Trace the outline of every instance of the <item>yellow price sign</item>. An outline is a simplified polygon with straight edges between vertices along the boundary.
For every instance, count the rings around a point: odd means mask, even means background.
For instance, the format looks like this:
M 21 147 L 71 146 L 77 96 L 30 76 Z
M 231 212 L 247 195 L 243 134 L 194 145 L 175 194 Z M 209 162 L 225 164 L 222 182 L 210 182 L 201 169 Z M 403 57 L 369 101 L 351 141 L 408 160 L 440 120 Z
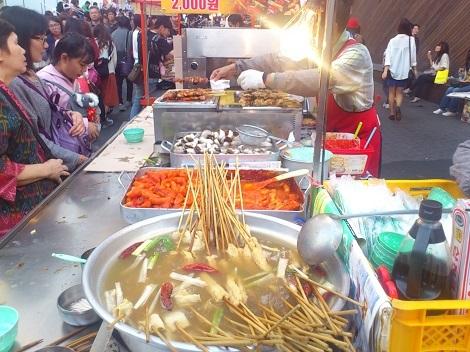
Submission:
M 204 14 L 231 13 L 234 8 L 234 4 L 237 1 L 231 0 L 162 0 L 161 3 L 162 12 L 169 14 Z

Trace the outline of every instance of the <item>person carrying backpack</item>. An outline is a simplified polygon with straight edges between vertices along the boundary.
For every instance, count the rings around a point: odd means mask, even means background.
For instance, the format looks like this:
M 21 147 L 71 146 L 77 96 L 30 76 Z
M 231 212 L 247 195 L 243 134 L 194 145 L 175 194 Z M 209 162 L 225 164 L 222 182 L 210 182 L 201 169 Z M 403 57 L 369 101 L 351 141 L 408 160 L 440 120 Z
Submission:
M 124 111 L 130 106 L 132 101 L 133 85 L 131 81 L 127 77 L 132 69 L 133 63 L 131 51 L 132 45 L 132 35 L 129 17 L 121 16 L 117 18 L 118 24 L 118 28 L 111 34 L 112 40 L 116 48 L 117 56 L 116 77 L 120 111 Z M 126 103 L 124 103 L 122 89 L 124 80 L 126 83 Z

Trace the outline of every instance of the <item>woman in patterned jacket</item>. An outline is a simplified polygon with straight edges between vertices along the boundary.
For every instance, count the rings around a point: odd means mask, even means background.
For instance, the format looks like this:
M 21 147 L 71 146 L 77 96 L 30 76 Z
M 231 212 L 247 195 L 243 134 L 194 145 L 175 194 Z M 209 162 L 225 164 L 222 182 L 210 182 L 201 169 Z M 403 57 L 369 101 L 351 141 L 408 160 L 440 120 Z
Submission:
M 8 87 L 14 78 L 26 71 L 26 63 L 25 50 L 19 46 L 17 36 L 14 32 L 14 27 L 6 21 L 0 20 L 0 238 L 12 228 L 30 211 L 46 197 L 61 181 L 61 177 L 68 175 L 67 168 L 60 159 L 50 159 L 50 151 L 33 128 L 31 119 L 17 98 Z

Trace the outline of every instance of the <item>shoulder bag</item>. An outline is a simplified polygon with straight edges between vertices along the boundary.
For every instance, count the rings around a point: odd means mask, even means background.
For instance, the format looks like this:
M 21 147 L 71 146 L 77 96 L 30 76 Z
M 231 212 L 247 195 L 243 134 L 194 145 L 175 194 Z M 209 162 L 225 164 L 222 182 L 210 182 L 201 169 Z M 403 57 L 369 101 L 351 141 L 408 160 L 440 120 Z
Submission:
M 409 69 L 408 78 L 409 84 L 412 84 L 413 82 L 416 78 L 415 73 L 412 66 L 411 55 L 411 36 L 409 36 L 409 64 L 410 68 Z
M 128 44 L 129 34 L 131 34 L 131 31 L 128 31 L 126 37 L 126 42 L 125 46 L 126 50 L 125 54 L 122 56 L 118 57 L 118 61 L 117 65 L 116 72 L 119 77 L 126 77 L 131 73 L 133 66 L 133 61 L 128 49 Z

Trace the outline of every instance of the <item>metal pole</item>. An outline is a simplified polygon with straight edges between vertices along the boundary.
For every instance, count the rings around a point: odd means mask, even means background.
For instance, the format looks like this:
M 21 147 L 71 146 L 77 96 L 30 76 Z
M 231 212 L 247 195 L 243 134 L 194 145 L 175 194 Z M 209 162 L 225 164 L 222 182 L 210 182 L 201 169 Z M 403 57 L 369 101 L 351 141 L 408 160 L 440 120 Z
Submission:
M 147 39 L 147 29 L 146 8 L 146 0 L 140 3 L 141 15 L 141 26 L 142 34 L 141 32 L 142 44 L 142 55 L 143 77 L 143 81 L 144 95 L 139 104 L 146 106 L 150 105 L 149 100 L 149 83 L 148 60 L 148 53 L 149 51 Z
M 320 76 L 320 91 L 319 89 L 318 112 L 316 122 L 316 135 L 313 164 L 313 176 L 315 181 L 321 184 L 323 183 L 324 157 L 324 141 L 326 132 L 327 112 L 327 101 L 328 103 L 330 65 L 332 60 L 333 34 L 334 24 L 335 6 L 336 0 L 326 0 L 325 17 L 325 23 L 323 39 L 323 48 L 321 57 Z M 313 202 L 310 202 L 310 208 L 307 213 L 311 215 L 313 208 Z M 313 193 L 313 197 L 317 196 Z

